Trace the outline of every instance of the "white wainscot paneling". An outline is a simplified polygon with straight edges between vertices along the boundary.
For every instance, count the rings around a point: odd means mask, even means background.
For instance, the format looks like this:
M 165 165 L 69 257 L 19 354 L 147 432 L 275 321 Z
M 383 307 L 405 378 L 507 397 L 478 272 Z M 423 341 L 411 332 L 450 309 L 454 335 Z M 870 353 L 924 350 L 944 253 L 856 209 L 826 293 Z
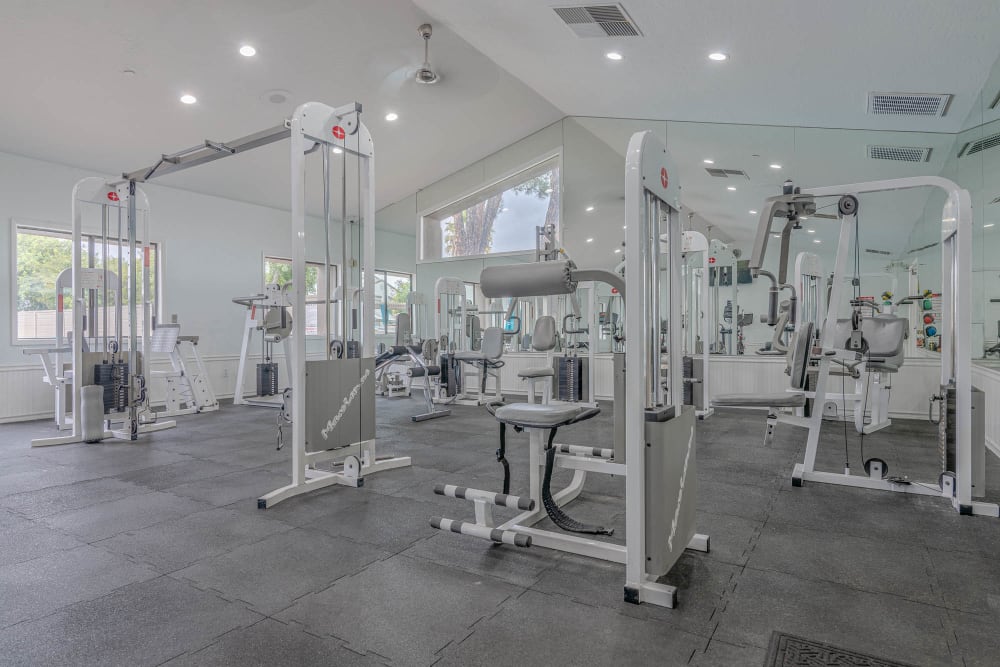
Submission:
M 979 365 L 974 362 L 972 370 L 973 385 L 985 392 L 986 396 L 986 412 L 985 423 L 986 443 L 989 448 L 996 456 L 1000 457 L 1000 368 L 992 365 Z

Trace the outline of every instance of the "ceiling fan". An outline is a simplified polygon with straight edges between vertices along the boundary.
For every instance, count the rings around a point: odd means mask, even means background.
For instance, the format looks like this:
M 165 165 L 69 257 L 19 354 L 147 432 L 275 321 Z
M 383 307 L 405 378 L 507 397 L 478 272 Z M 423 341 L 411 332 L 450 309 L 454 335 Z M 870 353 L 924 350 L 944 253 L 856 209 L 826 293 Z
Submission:
M 418 33 L 424 41 L 424 61 L 422 65 L 416 72 L 414 76 L 415 81 L 420 84 L 428 85 L 437 83 L 440 79 L 439 74 L 432 69 L 429 59 L 429 43 L 432 33 L 432 27 L 430 23 L 423 23 L 418 28 Z

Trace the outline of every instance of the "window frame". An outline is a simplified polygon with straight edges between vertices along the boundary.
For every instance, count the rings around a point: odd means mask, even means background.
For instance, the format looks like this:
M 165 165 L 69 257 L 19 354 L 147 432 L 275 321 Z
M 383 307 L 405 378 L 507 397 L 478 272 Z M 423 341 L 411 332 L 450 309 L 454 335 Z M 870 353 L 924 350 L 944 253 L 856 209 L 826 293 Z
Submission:
M 266 265 L 268 261 L 280 262 L 292 265 L 293 259 L 274 254 L 262 253 L 261 264 L 261 279 L 260 288 L 263 293 L 266 282 Z M 333 270 L 335 283 L 334 290 L 341 285 L 341 268 L 339 264 L 331 263 L 330 266 Z M 331 325 L 335 331 L 339 329 L 339 308 L 334 308 L 331 317 Z M 305 267 L 314 266 L 322 270 L 325 264 L 320 261 L 306 260 Z M 330 332 L 305 335 L 307 339 L 320 339 L 330 336 Z M 323 305 L 323 299 L 309 299 L 308 294 L 304 305 Z M 328 290 L 326 307 L 330 307 L 329 300 L 331 296 Z
M 65 238 L 72 243 L 72 229 L 68 225 L 50 221 L 11 217 L 10 222 L 10 313 L 11 317 L 10 334 L 11 347 L 32 347 L 42 345 L 54 345 L 58 342 L 53 338 L 20 338 L 18 332 L 18 263 L 17 240 L 18 234 L 22 232 L 33 233 L 37 235 Z M 149 244 L 153 250 L 155 269 L 153 273 L 154 289 L 153 302 L 150 315 L 157 322 L 162 322 L 163 302 L 163 279 L 165 244 L 161 241 L 150 239 Z M 89 242 L 99 236 L 92 233 L 82 232 L 81 237 Z
M 494 189 L 508 181 L 547 162 L 552 161 L 559 172 L 559 185 L 560 193 L 564 192 L 563 152 L 561 147 L 547 152 L 502 173 L 496 177 L 462 192 L 457 196 L 451 197 L 419 210 L 416 219 L 418 243 L 415 243 L 416 265 L 468 260 L 481 260 L 485 258 L 519 256 L 534 253 L 534 248 L 523 250 L 425 259 L 423 256 L 425 244 L 425 219 L 465 200 Z M 556 233 L 556 240 L 561 243 L 563 224 L 563 207 L 561 198 Z
M 413 294 L 415 290 L 415 277 L 413 273 L 388 269 L 373 269 L 373 276 L 377 284 L 380 273 L 382 276 L 382 283 L 384 287 L 383 296 L 384 302 L 388 304 L 388 275 L 408 277 L 410 284 L 410 294 Z M 376 322 L 375 336 L 391 336 L 397 332 L 388 330 L 389 319 L 387 316 L 380 331 Z M 373 296 L 375 300 L 373 305 L 377 308 L 379 303 L 378 298 L 373 285 Z

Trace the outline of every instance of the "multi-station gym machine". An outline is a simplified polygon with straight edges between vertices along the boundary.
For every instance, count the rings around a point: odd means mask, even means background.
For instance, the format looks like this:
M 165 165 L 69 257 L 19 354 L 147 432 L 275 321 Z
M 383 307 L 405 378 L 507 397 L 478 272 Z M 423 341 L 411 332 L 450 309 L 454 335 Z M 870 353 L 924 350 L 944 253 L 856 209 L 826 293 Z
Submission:
M 102 178 L 90 177 L 77 182 L 72 193 L 72 259 L 69 302 L 61 289 L 57 301 L 57 328 L 60 332 L 55 348 L 26 350 L 41 357 L 48 382 L 55 389 L 57 425 L 71 427 L 71 434 L 32 440 L 32 446 L 58 445 L 115 438 L 136 441 L 141 433 L 172 428 L 175 422 L 160 418 L 150 409 L 147 383 L 150 376 L 147 354 L 153 347 L 152 280 L 150 263 L 149 208 L 145 194 L 131 180 L 109 183 Z M 72 328 L 65 333 L 65 310 L 71 310 Z M 84 232 L 94 241 L 84 243 Z M 60 285 L 66 283 L 64 271 Z

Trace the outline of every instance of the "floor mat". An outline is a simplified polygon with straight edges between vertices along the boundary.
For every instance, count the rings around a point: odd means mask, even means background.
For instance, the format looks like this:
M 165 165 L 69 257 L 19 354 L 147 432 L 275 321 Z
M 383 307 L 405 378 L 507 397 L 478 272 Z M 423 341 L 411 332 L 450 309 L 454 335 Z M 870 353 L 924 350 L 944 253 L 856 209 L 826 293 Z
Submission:
M 764 667 L 912 667 L 912 665 L 861 653 L 775 631 L 772 634 L 768 652 Z

